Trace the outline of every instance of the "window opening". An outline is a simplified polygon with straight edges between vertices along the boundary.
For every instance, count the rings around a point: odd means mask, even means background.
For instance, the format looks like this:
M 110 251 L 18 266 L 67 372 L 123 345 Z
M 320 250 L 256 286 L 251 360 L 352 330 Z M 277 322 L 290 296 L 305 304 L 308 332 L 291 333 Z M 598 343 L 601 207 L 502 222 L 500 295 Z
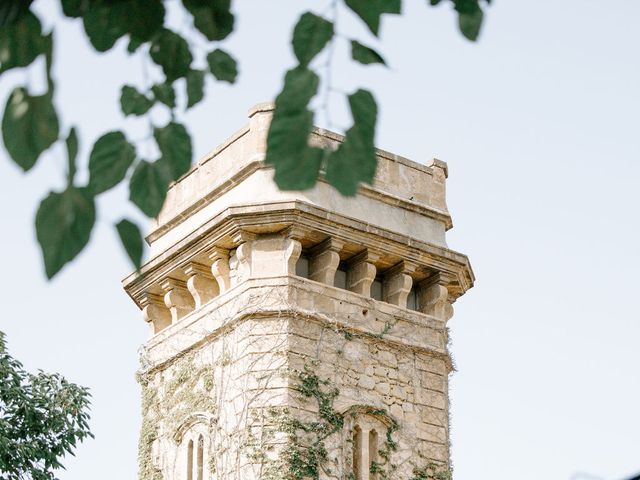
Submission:
M 204 452 L 204 440 L 201 434 L 198 439 L 197 452 L 197 480 L 203 480 L 203 474 Z
M 347 288 L 347 270 L 345 266 L 341 264 L 336 271 L 334 279 L 334 286 L 338 288 L 345 289 Z
M 374 462 L 378 463 L 378 433 L 374 430 L 370 430 L 369 433 L 368 443 L 369 455 L 369 480 L 377 480 L 377 474 L 374 466 Z
M 359 426 L 355 426 L 353 433 L 353 469 L 355 480 L 363 480 L 362 477 L 361 465 L 362 461 L 362 432 Z
M 194 447 L 193 440 L 188 441 L 187 452 L 187 480 L 193 480 L 193 451 Z
M 414 285 L 410 291 L 407 298 L 407 307 L 408 309 L 417 311 L 419 309 L 418 294 L 417 289 Z
M 305 278 L 309 278 L 309 258 L 305 255 L 301 255 L 298 260 L 296 264 L 296 275 Z
M 370 293 L 371 291 L 371 298 L 372 298 L 376 300 L 382 301 L 383 297 L 383 284 L 381 279 L 380 278 L 376 278 L 372 283 Z

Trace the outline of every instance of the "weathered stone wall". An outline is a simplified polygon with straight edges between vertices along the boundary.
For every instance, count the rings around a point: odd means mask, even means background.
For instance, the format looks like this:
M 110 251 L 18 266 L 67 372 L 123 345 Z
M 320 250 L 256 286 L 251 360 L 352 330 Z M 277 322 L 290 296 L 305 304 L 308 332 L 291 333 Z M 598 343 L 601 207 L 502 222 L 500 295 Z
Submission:
M 396 446 L 383 466 L 392 478 L 411 479 L 413 470 L 432 462 L 449 465 L 448 432 L 447 377 L 450 367 L 446 346 L 446 328 L 444 322 L 423 314 L 369 300 L 337 288 L 327 287 L 306 279 L 279 277 L 266 282 L 247 282 L 238 286 L 238 293 L 222 305 L 210 304 L 208 310 L 160 342 L 151 344 L 146 357 L 149 370 L 141 375 L 148 383 L 144 396 L 153 396 L 151 409 L 146 400 L 145 429 L 155 428 L 150 449 L 140 448 L 151 456 L 141 462 L 162 470 L 164 479 L 187 480 L 186 445 L 180 432 L 202 432 L 205 439 L 204 456 L 213 476 L 204 478 L 244 479 L 298 478 L 287 473 L 290 466 L 282 451 L 292 439 L 287 437 L 288 424 L 293 419 L 319 423 L 318 402 L 299 393 L 300 373 L 307 370 L 324 382 L 322 389 L 338 391 L 332 403 L 334 413 L 345 418 L 354 407 L 365 407 L 389 417 L 396 424 L 391 437 Z M 353 469 L 348 460 L 352 432 L 345 426 L 323 440 L 328 452 L 319 478 L 348 479 Z

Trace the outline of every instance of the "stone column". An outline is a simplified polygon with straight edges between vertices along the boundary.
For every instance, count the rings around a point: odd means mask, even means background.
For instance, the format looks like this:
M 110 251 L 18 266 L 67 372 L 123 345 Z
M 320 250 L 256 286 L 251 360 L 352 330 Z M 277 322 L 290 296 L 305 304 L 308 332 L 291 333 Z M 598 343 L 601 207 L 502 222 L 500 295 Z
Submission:
M 340 262 L 339 252 L 343 248 L 344 243 L 333 238 L 329 238 L 315 247 L 310 251 L 309 274 L 310 279 L 319 282 L 332 286 L 334 285 L 335 274 Z
M 377 271 L 375 261 L 379 259 L 379 255 L 373 253 L 366 249 L 349 261 L 349 268 L 347 274 L 347 289 L 353 292 L 367 297 L 371 297 L 371 286 L 376 277 Z
M 199 263 L 191 262 L 183 270 L 188 277 L 187 284 L 187 288 L 193 297 L 195 302 L 195 308 L 197 309 L 218 295 L 220 292 L 218 285 L 211 273 L 211 269 Z
M 164 299 L 165 305 L 170 309 L 172 323 L 176 323 L 180 319 L 194 310 L 195 306 L 194 300 L 187 288 L 185 282 L 174 278 L 167 278 L 161 282 L 161 287 L 165 292 Z

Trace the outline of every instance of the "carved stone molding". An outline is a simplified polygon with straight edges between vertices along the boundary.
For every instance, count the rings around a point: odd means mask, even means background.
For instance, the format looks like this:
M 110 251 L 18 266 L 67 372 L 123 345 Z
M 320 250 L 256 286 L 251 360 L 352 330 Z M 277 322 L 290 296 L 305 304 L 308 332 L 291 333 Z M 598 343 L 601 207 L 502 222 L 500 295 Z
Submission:
M 183 269 L 188 278 L 187 283 L 187 288 L 193 297 L 195 302 L 195 308 L 197 309 L 218 295 L 220 291 L 218 284 L 212 275 L 211 268 L 195 262 L 191 262 Z
M 161 287 L 165 292 L 164 299 L 165 305 L 170 309 L 172 323 L 176 323 L 180 319 L 195 309 L 195 303 L 194 299 L 187 288 L 186 282 L 173 278 L 167 278 L 161 282 Z

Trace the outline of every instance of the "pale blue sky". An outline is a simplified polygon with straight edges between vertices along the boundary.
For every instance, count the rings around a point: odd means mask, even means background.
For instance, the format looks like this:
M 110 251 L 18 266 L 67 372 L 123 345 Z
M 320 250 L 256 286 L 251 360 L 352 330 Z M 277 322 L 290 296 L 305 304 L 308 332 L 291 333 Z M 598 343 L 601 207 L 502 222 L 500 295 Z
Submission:
M 381 110 L 377 141 L 381 148 L 424 162 L 435 155 L 449 163 L 448 202 L 455 226 L 448 236 L 450 247 L 469 255 L 477 276 L 476 286 L 458 302 L 452 322 L 453 353 L 458 370 L 451 383 L 453 460 L 456 480 L 567 480 L 584 471 L 604 480 L 616 480 L 640 470 L 640 406 L 638 283 L 640 228 L 637 211 L 640 204 L 640 137 L 638 133 L 640 66 L 638 59 L 640 3 L 630 0 L 496 1 L 489 11 L 480 43 L 467 43 L 457 31 L 450 8 L 426 9 L 426 1 L 405 1 L 405 15 L 384 20 L 379 47 L 392 69 L 352 67 L 347 61 L 344 40 L 338 49 L 332 84 L 349 92 L 360 85 L 374 90 Z M 100 219 L 89 248 L 52 283 L 45 282 L 32 224 L 38 200 L 63 181 L 64 156 L 57 146 L 29 176 L 22 175 L 0 150 L 2 241 L 0 254 L 3 313 L 0 328 L 7 333 L 11 352 L 29 367 L 57 371 L 93 390 L 93 439 L 82 444 L 61 480 L 106 480 L 135 478 L 140 395 L 134 379 L 138 348 L 148 335 L 138 310 L 121 289 L 120 280 L 130 269 L 110 225 L 128 211 L 125 189 L 118 189 L 100 199 Z M 237 31 L 225 45 L 242 63 L 238 86 L 208 84 L 208 100 L 184 117 L 194 135 L 196 155 L 201 156 L 244 124 L 249 106 L 274 97 L 285 68 L 293 64 L 288 42 L 294 20 L 307 7 L 325 8 L 326 2 L 244 0 L 235 2 L 239 17 Z M 77 22 L 67 22 L 58 35 L 55 73 L 60 81 L 56 95 L 64 125 L 79 124 L 83 162 L 93 141 L 101 132 L 124 127 L 142 137 L 144 125 L 120 115 L 117 102 L 121 83 L 141 83 L 141 61 L 123 55 L 124 44 L 97 62 Z M 339 30 L 375 44 L 346 11 L 341 11 Z M 0 103 L 24 75 L 5 75 L 0 82 Z M 337 96 L 331 110 L 338 125 L 348 124 L 343 103 Z M 41 86 L 41 65 L 29 75 L 34 86 Z M 52 20 L 51 2 L 38 1 L 39 8 Z

